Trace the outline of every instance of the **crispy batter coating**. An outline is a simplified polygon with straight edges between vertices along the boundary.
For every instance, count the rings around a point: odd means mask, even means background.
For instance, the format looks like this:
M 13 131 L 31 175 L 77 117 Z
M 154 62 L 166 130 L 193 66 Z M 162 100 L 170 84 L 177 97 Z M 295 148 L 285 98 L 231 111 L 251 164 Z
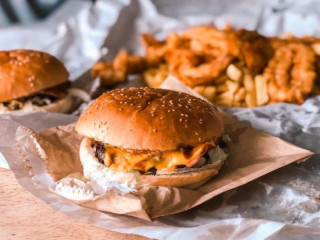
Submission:
M 146 61 L 144 57 L 138 56 L 134 56 L 130 55 L 127 51 L 122 51 L 116 56 L 113 62 L 109 62 L 103 63 L 104 62 L 99 62 L 94 65 L 91 70 L 91 75 L 94 77 L 100 77 L 102 84 L 106 86 L 112 86 L 126 81 L 128 74 L 132 74 L 141 73 L 146 67 Z
M 266 38 L 254 31 L 242 30 L 233 30 L 230 26 L 221 30 L 211 26 L 195 26 L 180 34 L 174 33 L 169 34 L 165 40 L 159 41 L 154 36 L 147 34 L 142 34 L 142 43 L 145 48 L 145 56 L 134 56 L 125 51 L 120 52 L 112 62 L 99 62 L 93 66 L 91 72 L 93 77 L 100 77 L 104 85 L 109 86 L 124 82 L 130 74 L 141 74 L 149 87 L 159 87 L 166 77 L 170 74 L 174 75 L 181 81 L 214 103 L 227 106 L 240 106 L 253 107 L 276 102 L 290 102 L 300 104 L 308 97 L 312 95 L 320 94 L 320 40 L 314 37 L 308 37 L 298 38 L 290 35 L 279 37 Z
M 315 65 L 316 56 L 314 52 L 309 46 L 302 43 L 289 43 L 282 46 L 277 49 L 274 56 L 270 61 L 267 67 L 264 71 L 264 76 L 269 80 L 268 87 L 270 98 L 272 102 L 291 102 L 300 104 L 304 102 L 305 97 L 309 95 L 312 91 L 315 79 L 316 78 Z

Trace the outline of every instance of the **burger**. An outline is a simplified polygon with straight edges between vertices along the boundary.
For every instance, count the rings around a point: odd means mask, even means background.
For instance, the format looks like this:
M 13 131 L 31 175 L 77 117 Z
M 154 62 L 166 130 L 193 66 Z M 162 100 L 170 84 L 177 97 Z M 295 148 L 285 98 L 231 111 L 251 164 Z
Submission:
M 88 179 L 104 184 L 123 183 L 136 185 L 169 186 L 194 188 L 201 185 L 217 174 L 227 157 L 227 138 L 222 136 L 223 132 L 223 125 L 220 111 L 214 106 L 203 100 L 185 93 L 162 89 L 142 88 L 125 88 L 110 91 L 97 98 L 85 111 L 80 117 L 76 125 L 76 131 L 84 137 L 80 146 L 80 159 L 83 166 L 84 176 Z
M 78 95 L 85 95 L 79 90 L 72 90 L 68 81 L 69 74 L 62 62 L 50 54 L 38 51 L 30 50 L 13 50 L 9 51 L 0 51 L 0 113 L 25 112 L 30 112 L 40 110 L 65 113 L 70 111 L 73 105 L 73 96 Z

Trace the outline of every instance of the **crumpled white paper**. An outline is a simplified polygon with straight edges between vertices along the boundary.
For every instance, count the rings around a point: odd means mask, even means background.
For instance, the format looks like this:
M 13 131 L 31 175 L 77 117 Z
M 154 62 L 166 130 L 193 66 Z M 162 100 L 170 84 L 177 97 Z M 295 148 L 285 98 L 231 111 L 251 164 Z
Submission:
M 320 195 L 320 96 L 310 99 L 301 106 L 289 104 L 278 104 L 252 109 L 234 108 L 224 109 L 239 119 L 304 148 L 317 152 L 312 158 L 302 165 L 291 165 L 213 199 L 198 207 L 182 213 L 160 218 L 153 222 L 148 222 L 128 217 L 104 213 L 80 207 L 50 193 L 41 192 L 33 185 L 26 169 L 18 162 L 9 162 L 10 167 L 23 187 L 49 204 L 55 209 L 75 218 L 87 221 L 103 228 L 126 233 L 133 233 L 160 239 L 229 239 L 290 239 L 295 238 L 320 239 L 319 221 L 320 216 L 318 199 Z M 124 48 L 136 53 L 143 53 L 139 40 L 141 32 L 149 32 L 163 39 L 170 31 L 180 31 L 191 25 L 213 23 L 222 28 L 228 21 L 232 26 L 259 30 L 262 34 L 275 35 L 291 32 L 297 35 L 312 34 L 320 37 L 319 1 L 313 0 L 300 1 L 296 0 L 279 0 L 265 1 L 259 0 L 227 1 L 211 0 L 192 1 L 176 0 L 158 0 L 105 1 L 101 0 L 93 7 L 87 2 L 67 5 L 46 22 L 27 27 L 15 27 L 0 30 L 2 34 L 0 42 L 3 49 L 18 48 L 32 48 L 47 51 L 57 56 L 66 63 L 73 79 L 83 74 L 101 55 L 105 59 L 111 59 L 119 50 Z M 11 159 L 17 155 L 12 144 L 15 136 L 6 134 L 19 125 L 25 125 L 35 130 L 70 123 L 76 119 L 72 116 L 44 113 L 33 113 L 27 116 L 0 115 L 0 131 L 6 138 L 6 142 L 0 144 L 0 148 L 4 156 Z M 70 12 L 76 15 L 69 16 Z

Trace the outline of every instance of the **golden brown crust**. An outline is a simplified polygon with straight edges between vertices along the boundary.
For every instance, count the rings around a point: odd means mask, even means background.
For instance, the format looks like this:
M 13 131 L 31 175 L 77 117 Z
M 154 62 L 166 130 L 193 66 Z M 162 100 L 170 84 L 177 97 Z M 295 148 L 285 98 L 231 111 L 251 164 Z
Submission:
M 199 168 L 198 171 L 188 172 L 179 172 L 178 170 L 174 171 L 170 174 L 162 175 L 163 174 L 155 175 L 142 175 L 142 181 L 147 184 L 155 186 L 163 186 L 182 187 L 186 187 L 191 189 L 196 188 L 200 186 L 209 180 L 214 176 L 217 175 L 219 170 L 225 161 L 223 159 L 215 164 L 208 168 L 203 169 Z
M 65 97 L 59 99 L 48 105 L 42 106 L 41 107 L 37 106 L 31 106 L 31 108 L 16 110 L 6 110 L 0 109 L 0 114 L 7 113 L 13 113 L 28 112 L 41 111 L 52 112 L 65 113 L 69 113 L 72 109 L 73 105 L 73 101 L 71 96 L 70 95 L 66 95 Z
M 158 150 L 162 151 L 174 149 L 184 146 L 191 146 L 195 147 L 201 143 L 208 142 L 219 137 L 222 133 L 223 129 L 222 121 L 220 111 L 214 106 L 205 101 L 190 95 L 184 93 L 161 89 L 143 88 L 126 88 L 113 90 L 104 94 L 92 103 L 80 117 L 76 126 L 76 129 L 79 134 L 114 146 L 140 150 Z
M 73 105 L 73 101 L 71 96 L 69 95 L 68 95 L 64 97 L 59 99 L 52 103 L 48 105 L 42 107 L 42 109 L 43 109 L 48 112 L 68 113 L 72 110 Z
M 0 51 L 0 102 L 4 102 L 33 94 L 44 89 L 53 87 L 65 82 L 68 80 L 69 74 L 62 62 L 50 54 L 38 51 L 30 50 L 13 50 L 9 51 Z

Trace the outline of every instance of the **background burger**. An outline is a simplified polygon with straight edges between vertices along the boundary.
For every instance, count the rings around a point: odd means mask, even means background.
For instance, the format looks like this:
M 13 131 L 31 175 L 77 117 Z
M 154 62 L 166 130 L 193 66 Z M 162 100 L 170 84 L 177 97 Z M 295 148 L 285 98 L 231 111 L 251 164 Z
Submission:
M 73 100 L 71 95 L 79 95 L 79 90 L 70 90 L 70 84 L 68 81 L 69 74 L 62 62 L 50 54 L 38 51 L 30 50 L 13 50 L 9 51 L 0 51 L 0 113 L 17 112 L 19 111 L 28 112 L 40 110 L 65 113 L 70 111 L 73 105 Z
M 196 187 L 202 184 L 218 173 L 227 156 L 225 152 L 226 145 L 222 139 L 223 127 L 220 112 L 216 107 L 200 99 L 184 93 L 161 89 L 143 88 L 127 88 L 113 90 L 104 94 L 94 101 L 80 117 L 76 125 L 76 129 L 79 134 L 85 136 L 80 147 L 80 157 L 85 177 L 92 180 L 111 182 L 145 184 L 160 186 Z

